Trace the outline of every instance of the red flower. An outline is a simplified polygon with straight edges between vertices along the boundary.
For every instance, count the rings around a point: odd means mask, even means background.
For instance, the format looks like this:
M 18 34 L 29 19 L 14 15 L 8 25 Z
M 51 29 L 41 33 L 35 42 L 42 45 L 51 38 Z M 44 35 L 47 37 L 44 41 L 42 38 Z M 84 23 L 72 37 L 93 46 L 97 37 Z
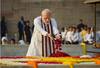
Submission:
M 57 40 L 54 40 L 55 49 L 61 50 L 61 40 L 59 39 L 55 39 Z
M 51 54 L 50 57 L 62 57 L 71 56 L 69 54 L 62 52 L 60 52 L 61 48 L 61 40 L 59 39 L 55 39 L 54 41 L 55 49 L 55 53 Z
M 63 52 L 57 51 L 57 52 L 50 55 L 49 57 L 66 57 L 71 55 L 68 54 Z

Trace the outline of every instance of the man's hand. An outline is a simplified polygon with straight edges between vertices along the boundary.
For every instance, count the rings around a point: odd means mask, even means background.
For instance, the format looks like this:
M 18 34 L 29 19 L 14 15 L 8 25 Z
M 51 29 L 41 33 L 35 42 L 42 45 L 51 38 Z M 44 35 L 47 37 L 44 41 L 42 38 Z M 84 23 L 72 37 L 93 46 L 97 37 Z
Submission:
M 51 38 L 49 39 L 53 39 L 51 40 L 55 39 L 51 36 L 52 35 L 48 33 L 47 36 Z
M 57 34 L 54 39 L 52 35 L 48 33 L 47 36 L 51 38 L 50 39 L 54 40 L 55 39 L 61 39 L 61 38 L 60 34 Z
M 57 39 L 61 39 L 61 38 L 60 34 L 58 34 L 54 37 Z

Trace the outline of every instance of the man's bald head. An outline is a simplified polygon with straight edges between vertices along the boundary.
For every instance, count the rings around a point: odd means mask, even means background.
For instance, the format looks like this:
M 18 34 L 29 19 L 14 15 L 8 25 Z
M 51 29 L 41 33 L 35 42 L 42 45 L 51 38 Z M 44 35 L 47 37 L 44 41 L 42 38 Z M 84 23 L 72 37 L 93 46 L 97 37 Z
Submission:
M 41 15 L 50 15 L 50 17 L 52 13 L 51 10 L 47 9 L 43 9 L 45 10 L 42 10 Z
M 42 19 L 43 21 L 47 23 L 48 22 L 50 21 L 51 16 L 52 12 L 48 9 L 44 9 L 44 11 L 43 9 L 41 13 Z

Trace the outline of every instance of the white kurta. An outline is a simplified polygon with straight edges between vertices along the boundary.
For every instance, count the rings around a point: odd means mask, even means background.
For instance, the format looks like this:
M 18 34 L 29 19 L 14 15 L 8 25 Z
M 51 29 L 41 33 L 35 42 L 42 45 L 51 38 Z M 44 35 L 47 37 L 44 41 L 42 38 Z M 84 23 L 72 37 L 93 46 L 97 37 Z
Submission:
M 73 34 L 73 32 L 72 31 L 68 31 L 65 38 L 66 41 L 72 42 L 72 38 L 71 38 Z
M 73 33 L 72 37 L 71 37 L 73 42 L 78 42 L 76 41 L 80 42 L 82 41 L 82 39 L 80 33 L 76 32 L 74 33 Z
M 90 33 L 89 35 L 88 32 L 85 36 L 84 41 L 89 41 L 87 42 L 92 43 L 93 41 L 92 34 Z
M 28 51 L 26 56 L 36 56 L 43 57 L 42 54 L 42 37 L 40 36 L 44 35 L 42 36 L 46 36 L 48 32 L 43 29 L 41 25 L 41 16 L 40 16 L 34 19 L 34 24 L 35 28 L 34 26 L 34 31 L 32 35 L 31 42 L 29 46 Z M 57 27 L 57 25 L 55 19 L 51 18 L 51 22 L 53 31 L 54 36 L 55 35 L 59 33 Z M 47 49 L 47 52 L 49 52 L 49 49 Z M 49 55 L 48 54 L 48 56 L 49 56 Z

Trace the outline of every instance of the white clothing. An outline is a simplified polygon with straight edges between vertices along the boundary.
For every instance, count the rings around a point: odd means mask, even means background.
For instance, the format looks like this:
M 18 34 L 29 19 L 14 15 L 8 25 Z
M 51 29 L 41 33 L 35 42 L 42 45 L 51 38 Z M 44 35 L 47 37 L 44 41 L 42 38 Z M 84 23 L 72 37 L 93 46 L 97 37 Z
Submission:
M 3 36 L 5 37 L 2 37 L 2 45 L 6 45 L 8 40 L 7 37 Z
M 72 38 L 73 32 L 72 31 L 68 31 L 65 38 L 66 41 L 72 42 Z
M 92 43 L 93 41 L 92 34 L 90 33 L 89 35 L 88 32 L 85 36 L 84 41 L 89 41 L 87 42 Z
M 81 42 L 82 39 L 79 33 L 77 32 L 73 33 L 73 34 L 71 38 L 73 42 Z
M 25 44 L 24 40 L 19 40 L 19 45 L 25 45 Z
M 64 40 L 66 35 L 66 32 L 61 32 L 62 40 Z

